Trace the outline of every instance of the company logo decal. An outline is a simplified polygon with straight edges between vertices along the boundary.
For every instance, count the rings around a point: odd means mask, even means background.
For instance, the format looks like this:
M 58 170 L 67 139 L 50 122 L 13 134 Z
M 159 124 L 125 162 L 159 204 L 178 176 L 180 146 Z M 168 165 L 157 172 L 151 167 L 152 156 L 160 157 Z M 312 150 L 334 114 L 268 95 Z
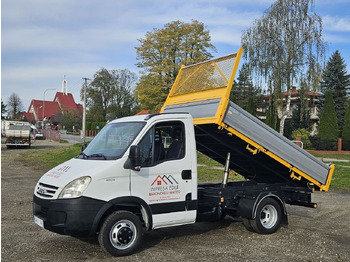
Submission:
M 159 202 L 164 201 L 175 200 L 180 199 L 180 195 L 181 191 L 179 187 L 179 185 L 175 178 L 171 175 L 166 175 L 162 176 L 158 175 L 151 185 L 149 194 L 150 200 L 150 202 Z
M 72 167 L 68 166 L 65 166 L 58 168 L 57 171 L 62 172 L 68 172 L 68 170 Z
M 62 166 L 54 170 L 52 170 L 49 174 L 48 172 L 47 176 L 55 178 L 59 178 L 63 173 L 67 173 L 71 167 L 69 166 Z

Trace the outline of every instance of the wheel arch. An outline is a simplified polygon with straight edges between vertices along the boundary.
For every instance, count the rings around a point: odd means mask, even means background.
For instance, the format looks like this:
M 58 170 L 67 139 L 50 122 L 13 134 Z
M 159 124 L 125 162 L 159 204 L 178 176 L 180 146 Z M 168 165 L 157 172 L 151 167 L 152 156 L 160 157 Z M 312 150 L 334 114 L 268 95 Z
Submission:
M 282 212 L 282 219 L 281 223 L 287 225 L 288 223 L 288 219 L 287 212 L 284 201 L 283 202 L 282 198 L 277 195 L 272 193 L 267 193 L 269 194 L 260 195 L 255 202 L 252 210 L 252 214 L 251 218 L 254 219 L 256 218 L 257 212 L 258 207 L 262 201 L 268 198 L 274 199 L 278 203 L 281 208 Z
M 103 222 L 108 216 L 114 212 L 119 210 L 123 210 L 128 211 L 137 215 L 140 219 L 146 231 L 150 231 L 153 227 L 152 213 L 150 208 L 146 202 L 140 198 L 136 197 L 130 197 L 122 197 L 113 199 L 109 201 L 103 206 L 95 217 L 92 229 L 92 234 L 96 234 L 99 230 Z

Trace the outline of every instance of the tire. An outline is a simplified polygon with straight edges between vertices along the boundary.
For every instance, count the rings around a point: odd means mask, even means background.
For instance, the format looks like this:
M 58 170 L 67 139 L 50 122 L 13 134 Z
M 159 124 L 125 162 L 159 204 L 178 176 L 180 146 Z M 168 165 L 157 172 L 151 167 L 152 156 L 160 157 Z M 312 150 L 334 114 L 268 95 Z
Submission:
M 255 232 L 255 231 L 251 225 L 250 220 L 251 219 L 243 218 L 242 219 L 243 224 L 247 230 L 251 232 Z
M 129 255 L 135 252 L 140 245 L 142 241 L 143 233 L 143 229 L 142 224 L 139 218 L 134 214 L 130 212 L 126 211 L 116 211 L 106 218 L 102 225 L 98 236 L 98 240 L 100 245 L 102 249 L 114 256 L 124 256 Z
M 276 232 L 279 228 L 281 224 L 282 216 L 282 211 L 281 207 L 277 201 L 272 198 L 266 198 L 260 202 L 257 208 L 256 213 L 255 219 L 251 219 L 250 221 L 250 225 L 251 225 L 255 232 L 262 234 L 271 234 Z

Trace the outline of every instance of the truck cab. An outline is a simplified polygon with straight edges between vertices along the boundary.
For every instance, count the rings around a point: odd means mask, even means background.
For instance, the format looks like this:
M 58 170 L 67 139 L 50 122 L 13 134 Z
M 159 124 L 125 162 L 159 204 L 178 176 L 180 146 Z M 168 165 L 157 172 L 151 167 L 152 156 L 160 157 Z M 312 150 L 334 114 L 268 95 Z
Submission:
M 36 223 L 45 228 L 57 233 L 81 237 L 92 236 L 99 232 L 101 237 L 101 228 L 110 216 L 123 210 L 121 229 L 108 229 L 100 241 L 105 242 L 107 250 L 128 251 L 127 247 L 130 243 L 128 236 L 142 235 L 142 231 L 164 227 L 194 223 L 196 219 L 197 201 L 197 169 L 196 146 L 194 136 L 193 120 L 189 114 L 157 114 L 129 117 L 115 120 L 109 123 L 84 150 L 79 156 L 64 163 L 47 172 L 37 183 L 34 194 L 34 217 Z M 131 227 L 127 219 L 132 213 L 134 221 Z M 115 239 L 109 237 L 111 230 L 117 232 Z M 127 231 L 121 239 L 117 237 L 118 233 L 123 236 L 123 229 Z

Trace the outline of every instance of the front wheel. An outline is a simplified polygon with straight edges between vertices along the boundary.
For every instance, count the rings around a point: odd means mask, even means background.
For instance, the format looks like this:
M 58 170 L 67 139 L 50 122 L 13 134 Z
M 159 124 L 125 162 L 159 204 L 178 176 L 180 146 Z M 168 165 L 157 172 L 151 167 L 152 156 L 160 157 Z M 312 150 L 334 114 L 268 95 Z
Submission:
M 275 232 L 279 229 L 281 223 L 282 217 L 282 209 L 278 202 L 274 199 L 270 198 L 266 198 L 260 202 L 257 208 L 255 219 L 250 220 L 250 224 L 254 231 L 261 234 L 271 234 Z
M 143 231 L 142 223 L 138 217 L 134 214 L 130 212 L 126 211 L 117 211 L 108 216 L 102 225 L 99 233 L 98 238 L 100 245 L 104 250 L 114 256 L 124 256 L 132 254 L 140 245 L 142 241 Z

